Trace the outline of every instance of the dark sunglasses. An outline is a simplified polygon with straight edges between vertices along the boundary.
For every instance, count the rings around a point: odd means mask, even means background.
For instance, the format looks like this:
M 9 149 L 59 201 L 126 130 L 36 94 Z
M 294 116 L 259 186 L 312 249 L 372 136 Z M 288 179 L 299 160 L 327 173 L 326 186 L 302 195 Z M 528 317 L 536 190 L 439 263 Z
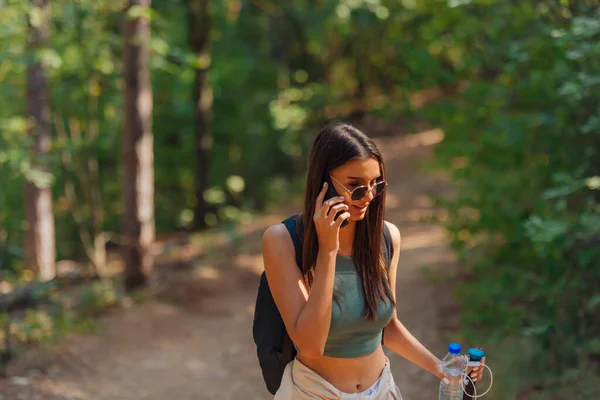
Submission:
M 374 191 L 374 197 L 379 196 L 384 190 L 387 185 L 387 182 L 383 180 L 379 180 L 375 185 L 371 187 L 363 185 L 355 187 L 353 190 L 349 190 L 332 176 L 330 175 L 331 179 L 332 179 L 345 189 L 345 191 L 349 193 L 352 200 L 354 201 L 362 199 L 365 195 L 371 191 Z

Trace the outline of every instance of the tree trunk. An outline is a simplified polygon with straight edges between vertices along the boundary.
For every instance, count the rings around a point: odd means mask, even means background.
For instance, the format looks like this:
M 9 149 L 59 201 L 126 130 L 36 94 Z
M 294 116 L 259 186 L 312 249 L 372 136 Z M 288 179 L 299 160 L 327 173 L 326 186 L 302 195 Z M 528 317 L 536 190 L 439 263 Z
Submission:
M 131 290 L 146 284 L 152 272 L 153 262 L 150 248 L 155 238 L 153 147 L 152 120 L 153 103 L 148 62 L 148 44 L 150 36 L 149 20 L 143 15 L 135 18 L 129 17 L 129 9 L 134 6 L 148 9 L 152 0 L 128 0 L 124 12 L 123 40 L 124 68 L 124 125 L 122 146 L 123 187 L 124 205 L 122 219 L 122 248 L 125 265 L 125 290 Z
M 210 130 L 210 125 L 212 113 L 213 94 L 209 82 L 209 71 L 211 63 L 210 38 L 211 21 L 208 8 L 208 0 L 188 0 L 188 38 L 191 48 L 196 53 L 197 61 L 193 98 L 195 105 L 196 157 L 196 181 L 195 190 L 196 204 L 194 212 L 193 229 L 198 230 L 206 227 L 205 219 L 207 212 L 207 205 L 204 199 L 204 193 L 209 184 L 210 154 L 213 140 Z
M 354 92 L 354 96 L 351 113 L 346 117 L 350 122 L 357 125 L 361 125 L 367 113 L 368 106 L 366 98 L 367 92 L 367 79 L 366 66 L 364 62 L 364 58 L 362 53 L 362 46 L 355 46 L 351 46 L 353 54 L 355 58 L 355 78 L 357 82 L 356 88 Z M 355 43 L 359 43 L 357 38 Z
M 33 26 L 29 21 L 29 48 L 34 55 L 34 59 L 27 67 L 27 112 L 31 120 L 32 125 L 28 132 L 32 146 L 30 154 L 35 169 L 43 173 L 48 173 L 47 156 L 50 149 L 51 141 L 49 129 L 50 112 L 49 103 L 49 90 L 46 75 L 46 66 L 38 59 L 39 51 L 45 46 L 49 35 L 50 17 L 49 0 L 30 0 L 31 12 L 36 7 L 41 17 Z M 34 181 L 28 181 L 25 185 L 25 204 L 27 225 L 25 243 L 26 265 L 37 273 L 38 279 L 45 281 L 53 279 L 55 275 L 55 232 L 51 188 Z

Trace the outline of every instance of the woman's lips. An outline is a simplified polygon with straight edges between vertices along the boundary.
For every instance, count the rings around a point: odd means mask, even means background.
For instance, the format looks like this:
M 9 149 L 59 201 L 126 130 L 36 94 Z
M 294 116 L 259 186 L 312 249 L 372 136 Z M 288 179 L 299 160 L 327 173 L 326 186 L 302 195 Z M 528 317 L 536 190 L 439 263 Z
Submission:
M 352 206 L 353 209 L 359 212 L 361 212 L 361 213 L 366 211 L 368 206 L 368 204 L 365 205 L 361 207 L 353 205 Z

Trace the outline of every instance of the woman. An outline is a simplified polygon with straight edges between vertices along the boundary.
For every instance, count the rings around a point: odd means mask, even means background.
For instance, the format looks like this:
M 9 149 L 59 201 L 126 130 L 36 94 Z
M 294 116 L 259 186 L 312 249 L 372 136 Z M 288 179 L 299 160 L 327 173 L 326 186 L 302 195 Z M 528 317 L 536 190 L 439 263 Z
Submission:
M 268 227 L 263 236 L 263 254 L 265 270 L 270 289 L 288 332 L 297 350 L 296 359 L 287 365 L 275 399 L 339 399 L 343 398 L 402 399 L 391 373 L 389 361 L 382 348 L 382 340 L 388 348 L 441 379 L 445 377 L 440 367 L 440 360 L 415 339 L 397 318 L 395 291 L 400 245 L 400 232 L 396 226 L 384 220 L 385 194 L 385 169 L 381 155 L 375 144 L 363 133 L 351 125 L 336 122 L 323 128 L 314 141 L 309 163 L 303 218 L 303 262 L 302 271 L 296 266 L 294 247 L 286 228 L 281 224 Z M 385 223 L 393 241 L 393 255 L 389 271 L 383 261 L 381 248 Z M 338 195 L 330 198 L 326 195 L 330 184 Z M 348 221 L 346 226 L 341 227 L 343 221 Z

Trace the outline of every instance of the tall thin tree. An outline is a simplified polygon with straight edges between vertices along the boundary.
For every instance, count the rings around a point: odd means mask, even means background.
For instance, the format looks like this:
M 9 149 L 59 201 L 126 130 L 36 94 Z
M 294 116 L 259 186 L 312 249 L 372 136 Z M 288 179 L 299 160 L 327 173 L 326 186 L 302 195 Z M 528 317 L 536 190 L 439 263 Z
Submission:
M 49 91 L 46 73 L 46 66 L 40 57 L 41 51 L 47 44 L 50 28 L 50 11 L 49 0 L 29 0 L 30 7 L 28 15 L 28 44 L 30 53 L 33 57 L 27 68 L 27 112 L 31 122 L 28 132 L 32 147 L 30 153 L 34 170 L 44 173 L 48 172 L 47 159 L 51 144 L 51 139 L 49 127 L 50 121 Z M 34 177 L 25 183 L 26 236 L 25 241 L 25 257 L 27 265 L 37 273 L 38 279 L 46 281 L 54 278 L 56 273 L 55 262 L 56 255 L 54 218 L 52 204 L 52 195 L 50 187 L 42 182 Z
M 213 95 L 209 81 L 209 72 L 211 64 L 211 50 L 210 41 L 211 19 L 208 6 L 209 0 L 187 0 L 188 10 L 188 40 L 191 48 L 194 52 L 197 60 L 195 76 L 195 84 L 193 94 L 193 100 L 195 105 L 196 167 L 196 178 L 195 193 L 196 201 L 193 225 L 194 229 L 203 229 L 206 225 L 205 218 L 208 210 L 204 197 L 204 193 L 209 184 L 210 162 L 210 152 L 213 140 L 210 129 L 213 99 Z
M 124 205 L 122 219 L 123 254 L 125 265 L 124 281 L 126 290 L 130 290 L 146 284 L 153 270 L 153 258 L 151 252 L 151 246 L 155 239 L 153 141 L 152 124 L 153 101 L 148 62 L 149 55 L 148 46 L 150 35 L 149 11 L 151 0 L 127 0 L 124 12 L 123 39 L 124 69 L 124 94 L 122 150 L 123 186 L 123 197 Z

